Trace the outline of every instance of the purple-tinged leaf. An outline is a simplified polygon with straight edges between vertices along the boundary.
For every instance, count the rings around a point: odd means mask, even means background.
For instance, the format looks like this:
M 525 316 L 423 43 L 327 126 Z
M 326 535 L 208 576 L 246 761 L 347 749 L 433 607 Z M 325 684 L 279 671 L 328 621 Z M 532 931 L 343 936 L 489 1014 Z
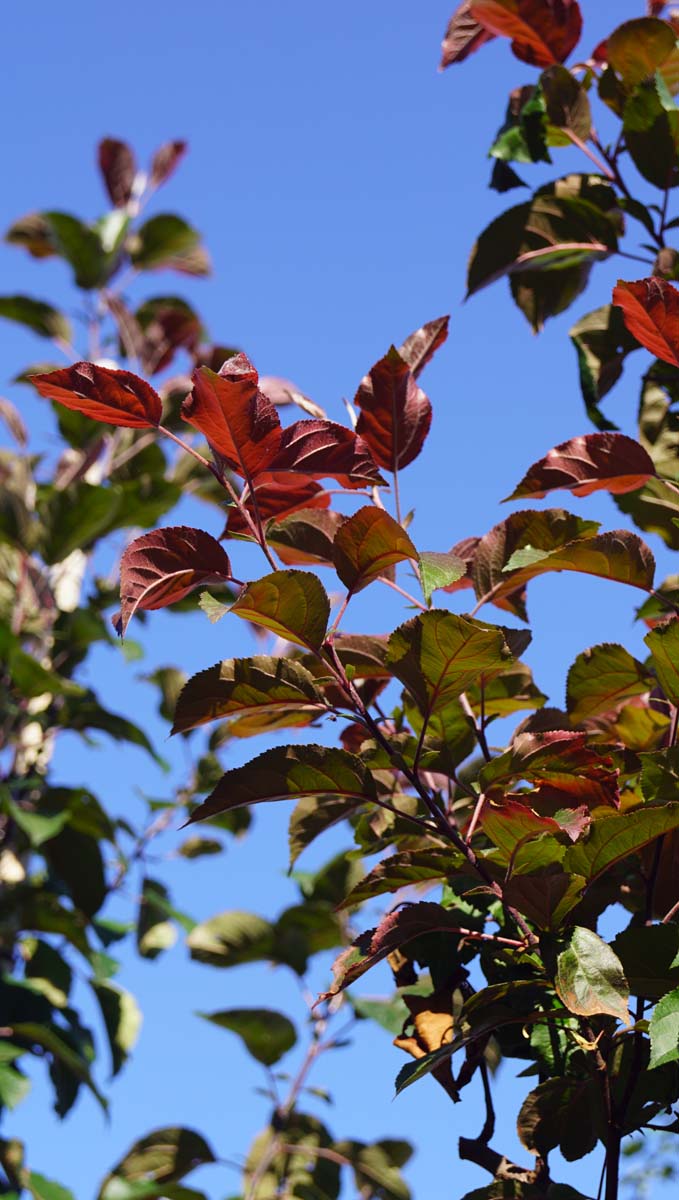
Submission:
M 359 386 L 354 402 L 359 411 L 356 431 L 367 443 L 377 464 L 392 473 L 408 466 L 419 454 L 431 426 L 432 412 L 430 401 L 417 384 L 414 373 L 399 352 L 392 346 L 388 352 L 366 375 Z
M 131 372 L 100 367 L 93 363 L 79 362 L 70 367 L 30 376 L 30 381 L 42 396 L 103 423 L 130 428 L 146 428 L 158 426 L 162 415 L 162 403 L 159 395 L 149 384 Z
M 195 588 L 206 584 L 225 581 L 231 578 L 231 568 L 229 558 L 219 543 L 206 532 L 193 528 L 181 526 L 155 530 L 136 539 L 128 546 L 121 559 L 121 612 L 114 623 L 121 637 L 136 609 L 154 610 L 165 607 L 185 597 Z
M 409 335 L 398 349 L 399 356 L 405 361 L 416 380 L 422 371 L 432 359 L 434 355 L 447 339 L 450 317 L 447 315 L 430 321 Z
M 278 714 L 285 712 L 302 714 L 308 722 L 327 708 L 322 696 L 316 687 L 312 675 L 299 663 L 292 659 L 263 656 L 225 660 L 193 676 L 183 687 L 176 703 L 172 733 L 183 733 L 216 719 L 267 712 Z
M 442 42 L 440 68 L 442 70 L 453 64 L 464 61 L 469 55 L 494 38 L 494 34 L 490 32 L 471 15 L 471 0 L 462 0 L 450 19 Z
M 351 593 L 356 593 L 388 571 L 391 566 L 408 559 L 417 560 L 418 554 L 415 546 L 400 524 L 385 511 L 375 506 L 365 506 L 341 524 L 335 536 L 333 550 L 333 559 L 338 576 Z
M 136 172 L 136 165 L 134 153 L 128 144 L 122 141 L 110 138 L 101 140 L 98 147 L 98 162 L 108 194 L 115 207 L 124 208 L 131 198 Z
M 312 650 L 319 650 L 325 637 L 330 611 L 329 599 L 319 579 L 312 573 L 294 570 L 273 572 L 255 581 L 248 583 L 231 607 L 231 611 L 241 617 L 270 630 L 281 637 Z
M 622 309 L 626 327 L 642 346 L 649 350 L 658 358 L 675 366 L 679 366 L 679 291 L 664 279 L 653 277 L 633 282 L 619 281 L 613 292 L 613 304 Z
M 602 432 L 573 438 L 555 447 L 542 459 L 532 465 L 526 475 L 507 499 L 542 498 L 550 491 L 562 488 L 570 490 L 577 496 L 586 496 L 597 490 L 606 490 L 614 495 L 639 490 L 656 472 L 652 459 L 638 442 L 619 433 Z

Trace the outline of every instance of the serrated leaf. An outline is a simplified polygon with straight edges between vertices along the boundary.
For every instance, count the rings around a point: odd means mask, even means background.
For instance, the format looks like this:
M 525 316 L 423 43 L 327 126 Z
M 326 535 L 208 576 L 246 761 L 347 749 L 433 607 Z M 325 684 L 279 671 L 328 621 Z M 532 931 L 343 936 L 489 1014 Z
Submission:
M 666 21 L 651 17 L 643 17 L 626 21 L 615 29 L 606 42 L 606 58 L 627 87 L 633 88 L 647 78 L 653 76 L 675 49 L 676 37 L 671 25 Z
M 430 605 L 433 591 L 440 589 L 444 589 L 464 576 L 466 571 L 466 565 L 464 561 L 452 552 L 445 553 L 422 551 L 419 556 L 420 575 L 423 594 L 426 602 Z
M 641 849 L 656 838 L 679 828 L 679 803 L 667 803 L 663 805 L 648 805 L 629 811 L 599 817 L 593 821 L 587 834 L 567 849 L 562 865 L 565 871 L 581 875 L 591 882 L 611 866 Z
M 340 579 L 352 594 L 361 590 L 380 576 L 386 573 L 391 566 L 406 559 L 417 560 L 418 553 L 411 540 L 400 524 L 385 511 L 375 506 L 365 506 L 341 524 L 335 536 L 333 547 L 333 557 L 335 568 Z
M 184 686 L 176 703 L 172 733 L 186 732 L 210 721 L 221 718 L 266 712 L 300 717 L 300 723 L 308 723 L 327 707 L 309 671 L 295 660 L 261 655 L 248 658 L 226 660 L 194 676 Z
M 649 1070 L 679 1060 L 679 986 L 661 998 L 655 1008 L 651 1017 L 649 1028 L 651 1043 L 651 1051 L 649 1063 Z
M 607 943 L 589 928 L 576 926 L 573 931 L 568 948 L 558 956 L 555 984 L 558 995 L 566 1007 L 575 1014 L 585 1016 L 608 1014 L 629 1025 L 630 1019 L 628 1008 L 629 988 L 620 960 Z
M 675 618 L 655 626 L 643 639 L 651 652 L 654 668 L 660 684 L 668 700 L 675 705 L 679 705 L 679 620 Z
M 605 713 L 619 706 L 624 700 L 647 692 L 651 686 L 648 670 L 620 645 L 604 643 L 583 651 L 575 660 L 568 672 L 566 700 L 568 711 L 572 721 L 576 724 L 590 717 Z
M 421 883 L 444 880 L 461 866 L 461 855 L 455 849 L 433 849 L 427 850 L 403 851 L 385 858 L 355 885 L 339 906 L 339 910 L 350 908 L 376 896 L 397 891 L 401 888 Z
M 661 360 L 679 367 L 679 291 L 663 278 L 653 277 L 633 282 L 619 280 L 613 292 L 613 304 L 622 309 L 625 325 L 638 342 Z
M 362 804 L 375 796 L 375 784 L 372 777 L 359 758 L 343 750 L 311 745 L 298 746 L 281 746 L 265 751 L 244 766 L 227 771 L 208 798 L 191 813 L 188 824 L 240 807 L 262 802 L 325 796 L 342 797 Z
M 121 560 L 121 612 L 116 623 L 117 632 L 123 635 L 130 620 L 137 609 L 156 610 L 181 600 L 196 588 L 207 583 L 225 581 L 231 578 L 231 568 L 229 558 L 219 543 L 203 530 L 179 526 L 159 529 L 135 539 L 126 549 Z
M 111 369 L 88 362 L 79 362 L 70 367 L 44 373 L 31 374 L 29 381 L 42 396 L 102 423 L 131 428 L 158 427 L 162 414 L 162 403 L 160 397 L 150 385 L 131 372 Z
M 416 382 L 415 374 L 404 357 L 392 346 L 386 355 L 374 365 L 359 385 L 354 401 L 359 413 L 356 431 L 368 444 L 377 464 L 388 471 L 395 472 L 407 466 L 419 455 L 431 425 L 432 411 L 430 401 Z
M 464 61 L 469 55 L 477 50 L 484 44 L 493 39 L 494 35 L 485 29 L 471 14 L 471 0 L 464 0 L 458 6 L 449 21 L 441 47 L 442 55 L 440 63 L 441 70 L 455 63 Z
M 249 1053 L 259 1062 L 269 1067 L 273 1066 L 296 1044 L 297 1038 L 295 1027 L 289 1019 L 279 1012 L 268 1009 L 247 1008 L 226 1010 L 210 1013 L 198 1013 L 202 1018 L 222 1028 L 237 1034 L 242 1040 Z
M 335 536 L 346 519 L 343 515 L 324 508 L 301 508 L 278 520 L 272 521 L 267 525 L 266 534 L 267 542 L 286 566 L 331 565 L 333 560 L 333 544 Z M 319 486 L 311 481 L 314 488 Z
M 517 58 L 532 65 L 545 66 L 564 61 L 578 42 L 582 27 L 582 17 L 577 0 L 563 0 L 558 9 L 542 0 L 471 0 L 471 16 L 481 22 L 484 28 L 494 34 L 511 38 L 513 52 Z
M 653 461 L 645 450 L 638 442 L 621 434 L 605 432 L 578 437 L 562 443 L 533 465 L 512 493 L 507 499 L 542 498 L 550 491 L 561 488 L 571 490 L 576 496 L 586 496 L 597 490 L 605 490 L 613 494 L 620 494 L 639 489 L 656 473 Z
M 450 317 L 446 315 L 426 323 L 407 337 L 398 350 L 401 357 L 408 365 L 413 375 L 417 379 L 422 371 L 428 364 L 438 350 L 447 340 Z
M 329 599 L 319 579 L 312 573 L 292 570 L 274 572 L 246 585 L 232 606 L 231 611 L 252 622 L 263 626 L 281 637 L 312 650 L 319 650 L 325 637 L 330 611 Z

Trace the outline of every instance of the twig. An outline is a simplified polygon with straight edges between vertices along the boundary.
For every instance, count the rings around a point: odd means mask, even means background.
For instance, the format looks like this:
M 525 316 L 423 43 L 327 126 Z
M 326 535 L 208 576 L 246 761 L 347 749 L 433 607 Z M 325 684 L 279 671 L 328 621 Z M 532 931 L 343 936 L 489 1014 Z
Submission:
M 402 596 L 414 606 L 424 612 L 428 611 L 427 606 L 409 593 L 395 582 L 384 576 L 379 576 L 377 580 L 391 588 Z

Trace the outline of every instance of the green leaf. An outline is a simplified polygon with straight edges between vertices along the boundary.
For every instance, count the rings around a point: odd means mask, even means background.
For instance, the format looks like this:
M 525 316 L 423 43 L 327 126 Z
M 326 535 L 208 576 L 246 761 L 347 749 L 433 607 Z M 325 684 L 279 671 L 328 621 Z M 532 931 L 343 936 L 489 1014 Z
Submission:
M 581 875 L 590 883 L 614 864 L 641 849 L 656 838 L 679 827 L 679 802 L 660 805 L 648 805 L 626 812 L 616 812 L 610 809 L 610 815 L 597 814 L 597 819 L 592 821 L 588 833 L 567 849 L 562 864 L 565 871 Z
M 172 733 L 185 732 L 212 720 L 228 717 L 265 713 L 272 713 L 290 717 L 292 724 L 307 724 L 328 708 L 309 671 L 293 659 L 268 656 L 254 656 L 247 658 L 226 660 L 194 676 L 186 683 L 179 696 L 175 709 Z
M 40 939 L 30 938 L 23 943 L 22 955 L 26 956 L 25 975 L 33 987 L 39 989 L 51 1003 L 60 1008 L 64 1008 L 67 1004 L 72 982 L 72 971 L 66 959 L 49 943 Z
M 589 928 L 576 926 L 573 931 L 568 948 L 558 956 L 555 986 L 560 999 L 569 1010 L 577 1015 L 588 1016 L 605 1013 L 629 1025 L 630 1019 L 628 1008 L 629 988 L 620 960 L 608 944 Z
M 609 304 L 595 310 L 579 320 L 569 331 L 578 359 L 580 385 L 588 417 L 599 430 L 613 430 L 617 427 L 604 418 L 599 409 L 599 404 L 621 376 L 625 358 L 632 351 L 639 348 L 639 343 L 627 330 L 620 308 Z
M 387 662 L 396 677 L 404 683 L 425 716 L 439 714 L 468 687 L 477 682 L 481 676 L 492 675 L 507 665 L 512 656 L 506 644 L 503 630 L 441 610 L 432 610 L 415 617 L 398 628 L 389 639 Z
M 279 636 L 312 650 L 318 650 L 325 637 L 330 611 L 329 599 L 319 579 L 311 573 L 293 570 L 275 572 L 247 584 L 232 606 L 231 611 L 247 620 L 263 626 Z
M 225 1010 L 212 1013 L 197 1013 L 204 1019 L 220 1027 L 235 1033 L 240 1037 L 249 1053 L 259 1062 L 270 1067 L 276 1063 L 296 1044 L 297 1038 L 295 1027 L 287 1017 L 275 1010 L 250 1008 Z
M 458 870 L 463 860 L 461 855 L 453 848 L 432 849 L 425 850 L 403 851 L 385 858 L 364 877 L 349 893 L 339 906 L 339 910 L 350 908 L 376 896 L 397 891 L 401 888 L 424 882 L 443 881 Z
M 622 79 L 626 86 L 632 88 L 654 74 L 675 49 L 676 36 L 669 22 L 652 17 L 644 17 L 626 21 L 615 29 L 606 41 L 606 55 L 608 62 Z
M 218 915 L 195 926 L 186 940 L 192 959 L 214 966 L 229 967 L 251 962 L 267 960 L 272 956 L 274 927 L 267 921 L 253 913 L 230 911 Z
M 164 884 L 145 876 L 143 882 L 139 908 L 136 937 L 138 953 L 145 958 L 154 959 L 163 951 L 171 947 L 176 941 L 176 931 L 172 923 L 167 918 L 168 914 L 169 894 Z
M 116 526 L 116 518 L 121 502 L 121 496 L 117 489 L 92 485 L 82 481 L 63 489 L 49 487 L 41 489 L 38 508 L 43 524 L 43 539 L 41 543 L 41 553 L 46 563 L 51 565 L 62 562 L 76 549 L 88 550 L 103 534 Z
M 223 603 L 207 591 L 202 591 L 199 596 L 198 605 L 208 618 L 211 623 L 215 624 L 230 611 L 230 606 Z
M 667 546 L 674 550 L 679 550 L 679 530 L 675 523 L 679 515 L 679 499 L 675 490 L 662 479 L 652 478 L 638 491 L 612 497 L 616 506 L 633 520 L 637 527 L 646 532 L 654 533 L 661 537 Z
M 84 694 L 83 689 L 68 679 L 63 678 L 55 672 L 40 665 L 35 656 L 22 651 L 19 639 L 13 635 L 7 625 L 3 624 L 0 628 L 0 656 L 8 669 L 14 686 L 19 690 L 24 698 L 29 699 L 46 694 L 79 697 Z
M 352 594 L 358 592 L 385 573 L 395 564 L 408 559 L 418 560 L 418 553 L 411 540 L 400 524 L 385 511 L 375 506 L 365 506 L 342 524 L 335 535 L 333 546 L 333 560 L 339 578 Z
M 184 858 L 193 859 L 200 857 L 209 856 L 220 853 L 224 850 L 223 844 L 216 839 L 204 838 L 197 836 L 186 838 L 177 849 L 177 854 Z
M 572 721 L 576 724 L 590 717 L 605 713 L 618 706 L 625 700 L 649 691 L 652 684 L 644 665 L 635 659 L 619 644 L 604 643 L 584 651 L 578 656 L 568 672 L 567 687 L 567 708 Z
M 614 951 L 620 959 L 632 994 L 643 996 L 652 1000 L 659 1000 L 670 990 L 679 986 L 679 964 L 676 960 L 679 953 L 679 928 L 675 923 L 637 926 L 632 925 L 618 934 L 611 944 Z
M 655 563 L 651 550 L 636 535 L 624 530 L 617 530 L 569 543 L 556 550 L 544 550 L 527 545 L 513 553 L 503 570 L 508 576 L 508 589 L 516 588 L 545 572 L 566 570 L 588 574 L 637 587 L 648 592 L 653 586 Z
M 349 1139 L 336 1142 L 335 1148 L 338 1153 L 349 1159 L 354 1175 L 357 1196 L 379 1197 L 379 1200 L 410 1200 L 410 1191 L 399 1169 L 412 1156 L 412 1147 L 406 1142 L 385 1140 L 369 1145 Z
M 529 201 L 508 210 L 490 224 L 479 237 L 471 253 L 467 281 L 468 296 L 473 294 L 504 275 L 528 269 L 560 269 L 606 258 L 617 249 L 617 231 L 615 222 L 590 200 L 572 195 L 538 194 Z
M 601 1091 L 595 1078 L 591 1074 L 581 1078 L 566 1077 L 547 1079 L 527 1096 L 518 1114 L 517 1129 L 521 1142 L 528 1150 L 546 1157 L 549 1151 L 558 1147 L 567 1161 L 572 1161 L 583 1157 L 594 1149 L 597 1141 L 597 1130 L 605 1126 L 605 1118 L 602 1109 Z
M 173 1184 L 179 1181 L 195 1167 L 216 1161 L 213 1151 L 207 1141 L 198 1133 L 191 1129 L 182 1127 L 166 1127 L 155 1130 L 133 1144 L 125 1156 L 113 1169 L 103 1182 L 97 1200 L 122 1200 L 130 1195 L 119 1185 L 123 1183 L 148 1182 L 152 1181 L 165 1185 Z M 157 1195 L 169 1195 L 165 1188 L 161 1188 Z
M 70 820 L 70 814 L 68 810 L 52 815 L 45 815 L 25 809 L 18 803 L 8 798 L 3 800 L 3 807 L 26 836 L 33 847 L 38 848 L 44 843 L 57 835 Z
M 585 87 L 563 66 L 557 64 L 546 69 L 540 76 L 540 84 L 544 98 L 547 116 L 551 124 L 559 129 L 571 130 L 581 141 L 588 141 L 591 128 L 591 108 Z
M 101 1106 L 106 1112 L 109 1104 L 99 1091 L 92 1078 L 86 1060 L 65 1041 L 61 1031 L 57 1032 L 54 1028 L 34 1022 L 13 1022 L 12 1026 L 14 1035 L 44 1048 L 77 1079 L 86 1084 Z
M 675 618 L 658 625 L 647 634 L 644 639 L 645 643 L 651 652 L 653 664 L 658 680 L 668 700 L 675 705 L 679 705 L 679 620 Z
M 649 1031 L 651 1040 L 651 1053 L 649 1063 L 649 1070 L 679 1060 L 679 986 L 661 998 L 655 1008 L 650 1021 Z
M 375 786 L 372 777 L 359 758 L 343 750 L 312 745 L 276 747 L 264 752 L 243 766 L 226 772 L 208 798 L 192 812 L 188 824 L 237 808 L 260 802 L 300 798 L 306 796 L 338 796 L 361 803 L 374 798 Z
M 86 290 L 92 289 L 105 282 L 107 271 L 107 257 L 100 237 L 97 232 L 70 214 L 54 211 L 50 211 L 40 214 L 46 223 L 48 235 L 55 251 L 72 266 L 77 286 Z
M 6 1062 L 0 1062 L 0 1105 L 4 1108 L 11 1110 L 24 1100 L 31 1088 L 31 1081 L 18 1070 Z M 16 1054 L 21 1053 L 16 1047 Z
M 466 566 L 462 559 L 452 553 L 445 553 L 424 551 L 420 553 L 419 560 L 421 584 L 424 597 L 427 604 L 431 604 L 432 592 L 438 589 L 445 588 L 464 576 L 466 572 Z
M 679 112 L 667 92 L 667 98 L 663 93 L 662 78 L 657 74 L 654 79 L 640 83 L 625 102 L 623 114 L 623 125 L 626 147 L 635 166 L 644 178 L 658 188 L 675 187 L 679 181 L 679 165 L 677 161 L 679 148 Z
M 34 1200 L 75 1200 L 72 1192 L 60 1184 L 34 1171 L 22 1172 L 22 1181 Z
M 22 295 L 0 296 L 0 316 L 26 326 L 39 335 L 51 339 L 60 339 L 68 342 L 71 338 L 71 327 L 67 318 L 50 304 Z
M 320 796 L 306 796 L 299 800 L 290 816 L 288 837 L 289 847 L 289 866 L 292 868 L 302 852 L 318 836 L 327 829 L 354 813 L 361 803 L 355 799 L 328 795 Z
M 675 745 L 648 753 L 642 753 L 640 757 L 642 765 L 641 780 L 642 793 L 647 801 L 664 806 L 677 795 L 679 788 L 679 747 Z
M 112 1075 L 116 1076 L 125 1063 L 138 1038 L 142 1021 L 142 1013 L 133 995 L 129 992 L 108 982 L 92 980 L 91 985 L 99 1003 L 109 1042 L 112 1061 Z
M 349 1002 L 359 1018 L 372 1020 L 394 1037 L 400 1034 L 410 1014 L 401 994 L 397 993 L 388 998 L 376 998 L 348 995 Z
M 140 269 L 172 269 L 192 275 L 207 275 L 210 271 L 210 261 L 201 243 L 200 234 L 184 220 L 173 214 L 160 214 L 147 221 L 137 229 L 131 240 L 130 253 L 133 264 Z

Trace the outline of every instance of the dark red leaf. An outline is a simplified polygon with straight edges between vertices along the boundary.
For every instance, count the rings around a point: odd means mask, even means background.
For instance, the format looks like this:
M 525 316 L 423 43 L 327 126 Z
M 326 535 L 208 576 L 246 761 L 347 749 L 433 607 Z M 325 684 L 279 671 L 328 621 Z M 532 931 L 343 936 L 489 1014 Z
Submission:
M 430 401 L 417 384 L 408 364 L 395 348 L 391 347 L 387 355 L 376 364 L 364 378 L 359 386 L 354 402 L 360 411 L 356 429 L 368 444 L 378 465 L 393 472 L 406 466 L 416 458 L 421 450 L 431 424 L 432 412 Z
M 665 280 L 658 277 L 651 278 L 630 282 L 619 280 L 613 292 L 613 304 L 622 309 L 625 324 L 630 333 L 646 348 L 662 360 L 679 367 L 679 291 Z
M 182 140 L 176 140 L 164 144 L 155 152 L 151 166 L 151 183 L 157 187 L 169 179 L 187 150 L 187 143 Z
M 435 319 L 427 323 L 407 337 L 398 351 L 402 359 L 406 362 L 416 379 L 448 337 L 449 314 L 440 318 Z
M 546 67 L 565 61 L 579 40 L 582 28 L 582 14 L 577 0 L 472 0 L 469 14 L 491 33 L 512 38 L 512 50 L 517 58 L 532 65 Z
M 136 165 L 134 153 L 126 142 L 110 138 L 101 140 L 98 147 L 98 162 L 108 194 L 113 204 L 117 207 L 125 207 L 131 197 L 136 171 Z
M 442 45 L 442 54 L 440 64 L 440 69 L 444 69 L 453 64 L 461 62 L 487 42 L 493 39 L 494 35 L 482 26 L 471 14 L 471 0 L 463 0 L 453 14 L 448 24 Z
M 131 372 L 106 368 L 87 362 L 79 362 L 70 367 L 46 373 L 30 375 L 30 381 L 42 396 L 98 421 L 122 427 L 145 428 L 159 425 L 162 414 L 162 403 L 159 395 L 149 384 Z
M 329 506 L 330 497 L 321 484 L 307 476 L 284 473 L 264 472 L 255 479 L 254 490 L 258 510 L 263 522 L 272 519 L 280 520 L 299 510 L 312 508 L 324 509 Z M 250 535 L 250 531 L 240 511 L 234 508 L 229 510 L 224 536 Z M 245 503 L 246 510 L 253 516 L 255 515 L 251 496 Z
M 586 496 L 597 490 L 605 490 L 613 494 L 621 494 L 638 489 L 657 473 L 648 452 L 636 441 L 618 433 L 603 432 L 577 437 L 561 444 L 532 466 L 514 491 L 507 499 L 542 498 L 550 491 L 562 488 L 571 490 L 576 496 Z
M 226 466 L 248 479 L 266 469 L 278 450 L 281 438 L 281 426 L 275 407 L 259 390 L 257 372 L 245 354 L 239 353 L 226 360 L 218 374 L 203 366 L 193 373 L 193 390 L 181 406 L 182 417 L 201 431 Z
M 276 472 L 290 471 L 319 479 L 329 477 L 335 479 L 341 486 L 352 490 L 385 483 L 378 470 L 367 441 L 349 429 L 333 422 L 324 420 L 300 420 L 282 431 L 279 451 L 269 465 L 270 470 Z
M 136 539 L 128 546 L 121 559 L 121 614 L 113 621 L 121 637 L 136 609 L 152 610 L 162 608 L 180 600 L 196 587 L 224 581 L 232 578 L 229 558 L 219 543 L 206 532 L 193 528 L 180 526 L 155 530 Z

